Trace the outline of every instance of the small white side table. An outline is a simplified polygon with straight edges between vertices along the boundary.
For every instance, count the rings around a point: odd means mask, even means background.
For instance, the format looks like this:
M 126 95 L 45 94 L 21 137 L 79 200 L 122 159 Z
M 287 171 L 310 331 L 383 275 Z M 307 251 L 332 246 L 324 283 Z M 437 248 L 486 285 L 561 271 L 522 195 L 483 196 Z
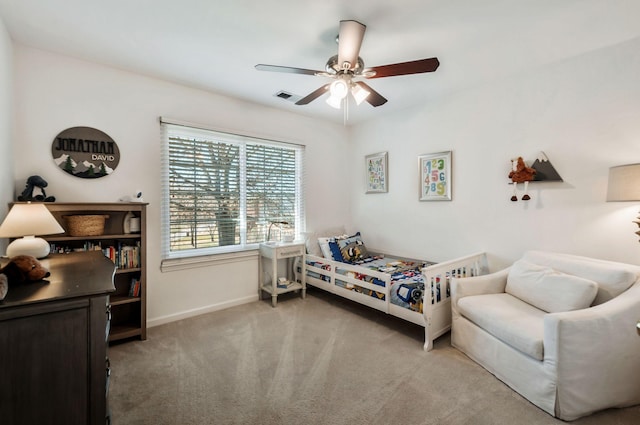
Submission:
M 276 308 L 278 295 L 294 291 L 301 290 L 301 295 L 304 300 L 306 293 L 305 251 L 305 244 L 302 242 L 280 243 L 260 243 L 259 278 L 259 296 L 262 300 L 262 290 L 272 295 L 272 306 Z M 278 277 L 278 261 L 283 259 L 286 263 L 286 277 L 286 282 L 280 283 Z M 292 262 L 296 257 L 300 257 L 300 265 L 301 269 L 300 278 L 300 282 L 295 282 Z M 265 272 L 271 273 L 271 282 L 265 282 Z

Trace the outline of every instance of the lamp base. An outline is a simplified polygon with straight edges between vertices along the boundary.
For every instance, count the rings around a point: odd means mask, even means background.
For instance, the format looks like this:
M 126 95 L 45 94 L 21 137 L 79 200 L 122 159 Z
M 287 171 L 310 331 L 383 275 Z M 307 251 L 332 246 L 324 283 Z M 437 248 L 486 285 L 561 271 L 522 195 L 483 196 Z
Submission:
M 16 239 L 8 245 L 6 253 L 7 257 L 11 258 L 20 255 L 27 255 L 35 257 L 39 259 L 47 256 L 50 252 L 50 245 L 46 240 L 32 236 L 25 236 L 22 238 Z

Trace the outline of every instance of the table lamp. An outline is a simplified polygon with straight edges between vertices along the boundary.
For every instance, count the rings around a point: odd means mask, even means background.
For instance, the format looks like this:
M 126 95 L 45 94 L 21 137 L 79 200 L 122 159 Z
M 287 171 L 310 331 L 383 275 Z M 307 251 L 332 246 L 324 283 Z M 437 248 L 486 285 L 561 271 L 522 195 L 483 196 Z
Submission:
M 609 173 L 607 195 L 607 202 L 611 202 L 640 201 L 640 164 L 631 164 L 612 167 L 609 169 Z M 640 215 L 635 222 L 640 228 Z M 640 230 L 636 232 L 640 237 Z
M 286 225 L 290 224 L 286 221 L 272 221 L 269 226 L 268 229 L 267 238 L 266 242 L 270 242 L 271 233 L 271 229 L 273 225 Z
M 29 255 L 38 258 L 44 258 L 49 254 L 50 250 L 49 244 L 46 240 L 36 237 L 38 235 L 44 235 L 64 233 L 64 230 L 46 207 L 45 205 L 37 203 L 27 203 L 23 204 L 14 204 L 9 212 L 0 226 L 0 237 L 13 238 L 17 238 L 8 245 L 6 255 L 10 258 L 19 255 Z

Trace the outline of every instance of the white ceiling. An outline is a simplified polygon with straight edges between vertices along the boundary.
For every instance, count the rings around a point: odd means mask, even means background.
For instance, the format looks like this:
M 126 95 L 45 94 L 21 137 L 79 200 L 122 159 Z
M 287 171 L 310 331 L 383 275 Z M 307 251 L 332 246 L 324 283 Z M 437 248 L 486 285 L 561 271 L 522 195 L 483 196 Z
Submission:
M 343 123 L 343 113 L 330 107 L 320 98 L 306 106 L 298 106 L 274 96 L 280 89 L 303 97 L 327 82 L 323 77 L 257 71 L 253 67 L 259 63 L 323 70 L 328 58 L 337 53 L 336 37 L 340 19 L 354 19 L 366 24 L 367 28 L 360 54 L 367 67 L 438 56 L 441 67 L 434 73 L 375 79 L 367 82 L 390 101 L 376 109 L 367 104 L 349 108 L 349 123 L 357 123 L 420 104 L 448 94 L 608 46 L 617 44 L 640 36 L 640 1 L 630 0 L 300 0 L 0 0 L 0 14 L 14 42 L 132 71 L 270 106 Z

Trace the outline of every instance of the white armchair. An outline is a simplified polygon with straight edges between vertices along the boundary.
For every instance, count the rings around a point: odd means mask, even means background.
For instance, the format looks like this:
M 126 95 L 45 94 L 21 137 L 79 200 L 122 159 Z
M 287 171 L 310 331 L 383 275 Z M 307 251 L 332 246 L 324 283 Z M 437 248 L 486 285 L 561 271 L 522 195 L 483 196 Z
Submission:
M 631 265 L 563 254 L 529 251 L 510 268 L 488 275 L 452 280 L 452 344 L 523 396 L 548 413 L 563 420 L 572 420 L 606 408 L 640 404 L 640 338 L 635 329 L 640 316 L 640 267 Z

